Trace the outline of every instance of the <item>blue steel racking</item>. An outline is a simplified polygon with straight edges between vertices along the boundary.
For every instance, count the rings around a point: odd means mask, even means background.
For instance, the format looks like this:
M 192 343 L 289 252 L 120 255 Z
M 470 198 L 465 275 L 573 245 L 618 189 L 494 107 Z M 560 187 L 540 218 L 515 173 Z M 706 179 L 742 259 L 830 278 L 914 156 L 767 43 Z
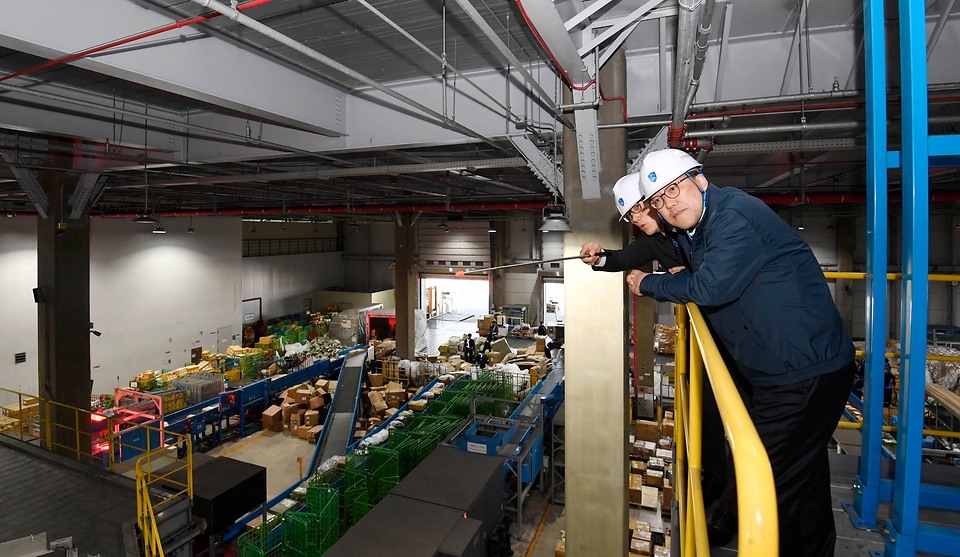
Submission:
M 899 0 L 899 10 L 902 110 L 902 151 L 887 151 L 886 57 L 883 0 L 864 0 L 865 71 L 867 98 L 867 267 L 865 395 L 862 454 L 853 505 L 845 505 L 856 528 L 877 529 L 877 507 L 880 501 L 893 503 L 893 514 L 886 524 L 885 555 L 889 557 L 914 556 L 918 551 L 947 555 L 960 555 L 960 529 L 919 523 L 919 506 L 960 511 L 960 489 L 921 483 L 920 474 L 924 410 L 928 297 L 929 173 L 930 166 L 960 166 L 960 135 L 928 136 L 925 8 L 923 0 Z M 903 269 L 901 316 L 901 390 L 895 476 L 893 480 L 880 479 L 882 404 L 886 321 L 887 219 L 887 168 L 901 168 L 903 177 Z

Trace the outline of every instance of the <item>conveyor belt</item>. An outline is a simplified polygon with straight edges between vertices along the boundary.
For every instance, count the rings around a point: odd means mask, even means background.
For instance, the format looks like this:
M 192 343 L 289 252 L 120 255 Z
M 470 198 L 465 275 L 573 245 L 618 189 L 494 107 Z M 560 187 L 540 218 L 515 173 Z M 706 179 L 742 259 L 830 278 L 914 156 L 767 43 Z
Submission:
M 313 470 L 332 456 L 346 454 L 347 445 L 351 441 L 356 418 L 355 413 L 358 405 L 359 389 L 362 378 L 362 372 L 366 357 L 366 352 L 350 357 L 346 360 L 340 374 L 335 395 L 329 415 L 320 441 L 321 445 L 316 453 L 317 456 L 313 464 Z

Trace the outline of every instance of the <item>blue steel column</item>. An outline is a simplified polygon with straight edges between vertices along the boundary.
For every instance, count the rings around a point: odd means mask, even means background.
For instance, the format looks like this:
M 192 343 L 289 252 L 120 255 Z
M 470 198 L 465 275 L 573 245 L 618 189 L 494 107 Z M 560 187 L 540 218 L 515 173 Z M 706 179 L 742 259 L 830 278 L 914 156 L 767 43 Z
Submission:
M 866 0 L 864 4 L 864 22 L 867 134 L 867 239 L 866 278 L 867 282 L 865 320 L 866 344 L 862 447 L 860 462 L 860 473 L 855 483 L 853 508 L 847 508 L 854 526 L 863 529 L 878 529 L 876 515 L 879 499 L 883 411 L 883 386 L 886 338 L 886 285 L 888 228 L 887 188 L 886 61 L 883 0 Z
M 923 0 L 901 0 L 899 5 L 902 103 L 903 245 L 903 274 L 901 348 L 901 388 L 892 517 L 888 524 L 885 554 L 896 556 L 914 556 L 917 550 L 922 430 L 925 381 L 926 337 L 928 302 L 928 246 L 929 224 L 928 174 L 927 71 L 925 49 L 925 13 Z

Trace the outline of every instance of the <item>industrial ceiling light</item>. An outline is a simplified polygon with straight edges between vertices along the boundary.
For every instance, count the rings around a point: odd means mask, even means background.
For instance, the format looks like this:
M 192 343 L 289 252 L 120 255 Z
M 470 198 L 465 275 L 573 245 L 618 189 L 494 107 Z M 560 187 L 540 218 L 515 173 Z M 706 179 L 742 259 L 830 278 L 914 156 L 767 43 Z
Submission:
M 196 231 L 192 224 L 192 217 L 191 215 L 189 225 L 187 231 L 190 234 L 192 234 L 196 232 Z
M 447 221 L 442 221 L 438 226 L 438 228 L 445 229 L 449 228 L 446 222 Z
M 496 233 L 497 231 L 493 223 L 494 222 L 491 222 L 488 227 L 488 233 Z
M 166 231 L 159 221 L 157 221 L 155 227 L 152 231 L 153 234 L 166 234 Z
M 551 232 L 571 232 L 572 228 L 570 227 L 568 218 L 563 211 L 563 208 L 558 206 L 549 206 L 544 210 L 543 217 L 543 224 L 539 229 L 543 233 Z

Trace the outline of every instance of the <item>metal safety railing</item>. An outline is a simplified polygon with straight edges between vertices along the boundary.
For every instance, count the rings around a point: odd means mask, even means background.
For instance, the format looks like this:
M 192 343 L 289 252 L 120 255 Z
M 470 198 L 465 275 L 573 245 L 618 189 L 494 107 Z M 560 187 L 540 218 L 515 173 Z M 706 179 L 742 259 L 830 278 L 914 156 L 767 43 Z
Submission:
M 163 556 L 155 515 L 157 509 L 181 497 L 193 498 L 192 443 L 189 435 L 169 432 L 157 427 L 129 421 L 5 388 L 0 390 L 0 428 L 0 434 L 80 462 L 108 469 L 114 473 L 136 478 L 138 519 L 148 557 Z
M 708 557 L 710 553 L 701 483 L 702 407 L 704 370 L 714 393 L 734 460 L 738 501 L 738 553 L 743 557 L 769 557 L 778 555 L 778 520 L 775 486 L 768 456 L 730 374 L 697 306 L 692 303 L 676 305 L 677 337 L 675 360 L 677 399 L 675 403 L 675 428 L 676 456 L 674 496 L 679 505 L 680 555 Z

